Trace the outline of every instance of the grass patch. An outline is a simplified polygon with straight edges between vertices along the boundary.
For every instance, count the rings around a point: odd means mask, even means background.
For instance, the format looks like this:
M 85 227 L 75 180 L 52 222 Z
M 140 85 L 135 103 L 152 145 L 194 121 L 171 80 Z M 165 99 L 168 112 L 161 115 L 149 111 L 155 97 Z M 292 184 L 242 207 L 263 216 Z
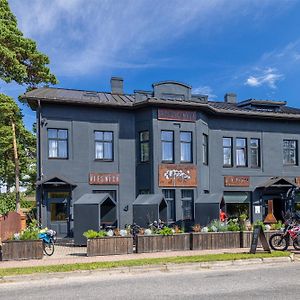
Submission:
M 271 253 L 259 253 L 255 254 L 239 253 L 212 254 L 192 256 L 183 256 L 160 258 L 154 258 L 138 259 L 109 262 L 76 263 L 74 264 L 65 264 L 46 266 L 40 266 L 20 268 L 10 268 L 0 269 L 0 277 L 16 275 L 21 275 L 37 273 L 44 273 L 67 272 L 82 270 L 111 269 L 111 268 L 126 267 L 142 266 L 147 265 L 161 265 L 169 263 L 179 264 L 184 263 L 193 263 L 217 261 L 222 261 L 246 259 L 260 258 L 275 257 L 286 257 L 290 255 L 290 252 L 285 252 L 275 251 Z

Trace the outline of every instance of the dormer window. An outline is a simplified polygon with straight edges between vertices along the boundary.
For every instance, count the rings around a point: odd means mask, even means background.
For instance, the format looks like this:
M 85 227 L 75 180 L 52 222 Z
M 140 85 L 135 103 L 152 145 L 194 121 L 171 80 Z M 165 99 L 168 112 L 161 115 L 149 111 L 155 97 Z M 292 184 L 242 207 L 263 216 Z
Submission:
M 286 102 L 284 101 L 278 101 L 264 100 L 260 100 L 250 99 L 238 103 L 237 105 L 242 108 L 256 111 L 267 112 L 280 112 L 281 108 L 281 107 L 286 105 Z

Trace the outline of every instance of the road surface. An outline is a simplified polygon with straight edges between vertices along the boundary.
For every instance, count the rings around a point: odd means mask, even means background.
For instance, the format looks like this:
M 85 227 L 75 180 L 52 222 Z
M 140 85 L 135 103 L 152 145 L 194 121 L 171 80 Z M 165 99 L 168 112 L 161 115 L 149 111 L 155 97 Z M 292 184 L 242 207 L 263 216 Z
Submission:
M 143 273 L 110 274 L 106 272 L 93 272 L 65 274 L 58 274 L 47 279 L 30 279 L 22 282 L 0 283 L 0 298 L 7 300 L 23 299 L 21 300 L 50 299 L 54 300 L 61 299 L 65 300 L 94 299 L 120 299 L 125 300 L 140 299 L 144 300 L 151 299 L 198 299 L 223 299 L 273 299 L 300 299 L 300 262 L 297 263 L 283 263 L 230 267 L 214 270 L 180 270 L 168 272 L 155 271 Z

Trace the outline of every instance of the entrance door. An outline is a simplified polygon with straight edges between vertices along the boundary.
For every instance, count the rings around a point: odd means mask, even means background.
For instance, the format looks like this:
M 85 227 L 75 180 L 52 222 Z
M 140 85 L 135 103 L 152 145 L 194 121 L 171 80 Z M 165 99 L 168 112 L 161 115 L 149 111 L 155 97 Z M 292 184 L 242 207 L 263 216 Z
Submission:
M 273 201 L 273 207 L 274 215 L 277 221 L 279 220 L 283 221 L 283 213 L 284 215 L 286 211 L 285 206 L 285 200 L 280 198 L 274 198 Z
M 57 232 L 57 236 L 61 237 L 65 237 L 69 236 L 70 228 L 70 218 L 69 220 L 70 212 L 70 192 L 48 192 L 47 207 L 47 212 L 48 218 L 47 226 Z

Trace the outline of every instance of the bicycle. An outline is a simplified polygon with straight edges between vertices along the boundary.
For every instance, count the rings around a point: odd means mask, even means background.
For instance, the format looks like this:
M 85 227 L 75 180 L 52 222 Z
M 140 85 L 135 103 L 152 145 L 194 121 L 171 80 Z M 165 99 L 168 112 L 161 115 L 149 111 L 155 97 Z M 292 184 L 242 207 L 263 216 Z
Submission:
M 56 233 L 55 231 L 50 229 L 45 232 L 43 232 L 39 233 L 39 237 L 43 242 L 43 250 L 45 254 L 49 256 L 53 255 L 54 251 L 54 244 L 56 240 Z

